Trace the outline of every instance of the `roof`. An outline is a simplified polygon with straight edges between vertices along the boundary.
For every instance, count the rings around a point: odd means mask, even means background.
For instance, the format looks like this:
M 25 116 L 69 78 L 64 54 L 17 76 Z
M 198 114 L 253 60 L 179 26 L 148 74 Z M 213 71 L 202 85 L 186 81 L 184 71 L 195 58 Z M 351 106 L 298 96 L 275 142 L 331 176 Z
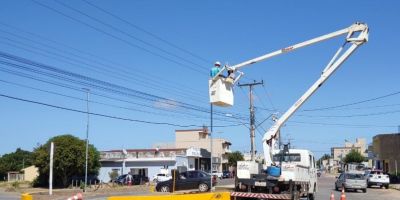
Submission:
M 187 150 L 187 148 L 174 148 L 158 149 L 153 148 L 151 149 L 126 149 L 127 152 L 147 152 L 164 151 L 176 151 Z M 116 150 L 100 151 L 103 152 L 122 152 L 122 148 L 121 150 Z
M 362 147 L 351 146 L 353 147 L 331 147 L 331 149 L 349 149 L 360 148 Z
M 201 132 L 208 132 L 208 129 L 206 128 L 202 128 L 200 129 L 193 129 L 179 130 L 175 130 L 175 132 L 196 132 L 194 131 Z
M 393 137 L 397 136 L 400 137 L 400 133 L 388 133 L 386 134 L 379 134 L 374 136 L 373 138 L 384 137 Z

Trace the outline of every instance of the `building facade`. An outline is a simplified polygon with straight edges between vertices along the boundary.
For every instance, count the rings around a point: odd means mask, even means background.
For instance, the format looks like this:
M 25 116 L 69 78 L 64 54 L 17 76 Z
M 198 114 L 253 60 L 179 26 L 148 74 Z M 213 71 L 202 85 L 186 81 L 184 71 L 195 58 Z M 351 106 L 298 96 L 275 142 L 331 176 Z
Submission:
M 353 149 L 359 152 L 361 152 L 361 148 L 359 147 L 332 147 L 331 150 L 331 155 L 334 161 L 339 162 L 341 162 L 352 149 L 353 151 Z
M 180 130 L 175 130 L 175 148 L 188 148 L 195 147 L 205 149 L 211 153 L 211 149 L 209 133 L 207 127 L 202 129 Z M 212 138 L 212 152 L 213 164 L 212 169 L 221 172 L 229 169 L 228 162 L 228 153 L 231 153 L 230 147 L 231 143 L 225 139 L 217 138 Z
M 179 171 L 196 170 L 200 169 L 205 170 L 210 168 L 210 154 L 203 149 L 197 148 L 184 148 L 162 149 L 154 148 L 156 149 L 133 149 L 119 150 L 101 151 L 100 156 L 101 167 L 100 169 L 98 178 L 103 182 L 108 182 L 111 180 L 110 176 L 111 172 L 116 171 L 120 175 L 129 173 L 134 174 L 139 174 L 147 177 L 151 180 L 153 176 L 161 172 L 162 169 L 167 169 L 168 172 L 172 169 L 178 169 Z
M 377 135 L 373 137 L 373 146 L 374 162 L 373 164 L 374 168 L 383 170 L 387 173 L 395 174 L 400 172 L 400 152 L 399 154 L 400 146 L 400 133 L 396 133 L 392 134 L 383 134 Z

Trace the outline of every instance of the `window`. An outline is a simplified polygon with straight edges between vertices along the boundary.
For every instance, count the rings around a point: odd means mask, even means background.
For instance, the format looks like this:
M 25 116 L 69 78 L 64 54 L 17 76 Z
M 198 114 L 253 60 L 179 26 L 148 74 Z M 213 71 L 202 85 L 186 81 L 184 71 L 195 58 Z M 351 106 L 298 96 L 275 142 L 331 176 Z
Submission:
M 346 174 L 346 179 L 353 179 L 360 180 L 364 179 L 364 176 L 361 174 Z
M 194 171 L 189 171 L 187 172 L 188 178 L 197 178 L 198 176 L 198 172 Z
M 200 172 L 199 171 L 199 175 L 198 173 L 199 177 L 207 177 L 207 174 Z
M 300 154 L 287 154 L 283 155 L 283 158 L 282 155 L 283 154 L 276 154 L 275 156 L 274 154 L 273 160 L 276 162 L 280 162 L 282 158 L 282 161 L 285 162 L 300 162 L 301 160 L 301 158 Z
M 316 168 L 315 157 L 314 156 L 312 157 L 313 161 L 313 167 Z

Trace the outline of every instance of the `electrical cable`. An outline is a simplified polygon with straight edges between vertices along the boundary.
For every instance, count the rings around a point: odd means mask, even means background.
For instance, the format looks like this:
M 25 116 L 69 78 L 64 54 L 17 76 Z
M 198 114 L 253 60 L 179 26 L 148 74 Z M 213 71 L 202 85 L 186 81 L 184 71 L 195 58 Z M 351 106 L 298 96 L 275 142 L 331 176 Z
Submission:
M 81 67 L 89 69 L 89 68 L 97 73 L 104 75 L 108 77 L 114 77 L 118 79 L 119 80 L 124 80 L 127 82 L 132 82 L 132 78 L 133 79 L 137 78 L 135 77 L 125 75 L 127 74 L 115 72 L 112 70 L 107 70 L 113 68 L 110 66 L 107 68 L 103 68 L 107 73 L 100 71 L 94 66 L 83 61 L 76 60 L 76 59 L 55 53 L 51 52 L 35 47 L 29 47 L 36 50 L 42 51 L 48 54 L 54 55 L 58 57 L 62 57 L 60 58 L 62 59 L 51 56 L 50 56 L 37 52 L 36 51 L 17 46 L 15 43 L 21 43 L 17 41 L 8 38 L 4 38 L 4 39 L 12 41 L 14 43 L 2 42 L 0 40 L 0 43 L 4 43 L 10 46 L 30 52 L 35 54 L 40 55 L 58 60 L 62 62 L 70 64 L 73 66 L 78 66 L 74 63 L 80 64 Z M 163 86 L 161 85 L 156 85 L 152 84 L 152 81 L 145 83 L 142 81 L 137 81 L 136 84 L 144 86 L 147 88 L 150 88 L 155 90 L 164 91 L 159 88 L 163 88 L 169 91 L 169 93 L 173 93 L 181 97 L 185 97 L 186 100 L 188 96 L 185 91 L 185 94 L 181 94 L 180 89 L 175 91 L 177 91 L 178 92 L 171 91 L 171 89 Z M 190 99 L 196 101 L 200 102 L 201 101 L 197 98 Z M 0 37 L 1 40 L 4 37 Z M 28 46 L 30 45 L 25 45 Z
M 187 65 L 172 59 L 162 55 L 135 44 L 129 41 L 119 37 L 115 35 L 105 31 L 90 24 L 76 18 L 70 16 L 60 11 L 35 0 L 30 0 L 37 4 L 52 11 L 57 13 L 74 21 L 84 25 L 88 27 L 106 35 L 122 42 L 132 47 L 134 47 L 141 50 L 146 52 L 154 56 L 159 57 L 172 63 L 174 63 L 178 65 L 179 66 L 201 73 L 205 74 L 205 72 L 193 67 L 189 65 Z
M 155 34 L 150 32 L 139 26 L 112 13 L 98 6 L 91 2 L 86 0 L 82 0 L 82 1 L 95 8 L 123 22 L 134 28 L 151 36 L 156 39 L 165 43 L 172 47 L 188 54 L 194 57 L 199 59 L 208 64 L 212 63 L 213 62 L 192 52 L 176 45 L 160 37 Z
M 0 97 L 2 97 L 19 101 L 35 104 L 58 109 L 70 111 L 79 113 L 108 118 L 126 121 L 141 123 L 157 125 L 166 125 L 170 126 L 186 128 L 191 127 L 203 127 L 205 126 L 191 125 L 181 125 L 172 123 L 164 122 L 157 122 L 141 120 L 128 118 L 114 116 L 98 113 L 84 111 L 65 107 L 54 105 L 36 101 L 20 98 L 7 95 L 3 94 L 0 94 Z M 236 126 L 240 126 L 243 124 L 235 124 L 237 125 L 217 126 L 215 127 L 227 127 Z
M 112 25 L 98 19 L 92 16 L 73 7 L 60 1 L 56 0 L 53 0 L 57 3 L 63 6 L 64 7 L 74 11 L 84 16 L 88 17 L 88 18 L 101 24 L 110 28 L 115 31 L 131 38 L 142 43 L 158 50 L 166 54 L 182 60 L 193 65 L 195 65 L 201 67 L 202 67 L 208 70 L 209 69 L 204 67 L 187 59 L 172 53 L 161 48 L 157 46 L 145 41 L 126 32 Z
M 397 92 L 394 92 L 380 96 L 364 100 L 354 102 L 350 103 L 333 106 L 324 107 L 311 109 L 305 109 L 303 110 L 304 112 L 315 111 L 325 110 L 338 108 L 350 106 L 360 104 L 377 100 L 386 98 L 400 94 L 400 91 L 395 91 Z
M 12 29 L 17 32 L 11 33 L 7 32 L 3 30 L 3 31 L 10 35 L 19 37 L 32 42 L 39 43 L 18 34 L 23 33 L 27 35 L 31 38 L 35 37 L 39 39 L 62 47 L 62 50 L 58 49 L 57 50 L 65 52 L 65 49 L 69 49 L 79 53 L 79 55 L 84 54 L 91 57 L 96 59 L 89 59 L 94 62 L 98 62 L 100 60 L 104 62 L 101 64 L 108 66 L 110 63 L 114 69 L 117 65 L 121 67 L 117 70 L 125 74 L 131 74 L 136 77 L 141 77 L 145 80 L 151 82 L 160 83 L 160 85 L 163 85 L 175 88 L 181 90 L 185 90 L 187 86 L 182 84 L 171 81 L 171 80 L 160 82 L 159 80 L 163 79 L 155 74 L 150 75 L 152 76 L 146 76 L 147 74 L 139 68 L 135 69 L 135 74 L 124 70 L 129 68 L 129 67 L 121 64 L 114 61 L 109 60 L 104 57 L 97 56 L 89 52 L 83 51 L 58 41 L 52 40 L 47 37 L 42 36 L 35 33 L 30 32 L 6 23 L 0 22 L 0 24 L 8 28 L 8 29 Z M 192 91 L 190 90 L 186 90 L 185 93 Z M 178 88 L 174 86 L 180 86 Z M 105 62 L 109 64 L 105 64 Z
M 119 94 L 127 95 L 129 96 L 133 94 L 129 94 L 112 90 L 107 88 L 98 87 L 90 84 L 85 84 L 84 82 L 77 82 L 82 84 L 85 86 L 97 87 L 95 88 L 100 89 L 108 91 L 112 91 Z M 25 67 L 11 63 L 0 61 L 0 63 L 5 64 L 9 66 L 11 65 L 12 66 L 25 69 L 27 68 Z M 46 74 L 45 72 L 44 75 L 45 75 L 53 77 L 59 77 L 59 76 L 51 74 Z M 69 80 L 76 83 L 77 81 L 71 80 L 72 79 L 67 79 L 63 77 L 60 77 L 64 80 Z M 145 106 L 147 105 L 141 104 L 137 104 L 141 106 Z M 34 71 L 36 70 L 30 69 L 28 70 L 30 71 Z M 40 70 L 39 74 L 43 74 Z M 217 113 L 219 115 L 224 116 L 224 115 Z M 206 111 L 206 113 L 209 113 L 209 111 Z M 23 76 L 26 77 L 26 76 L 27 75 Z M 3 69 L 2 71 L 4 71 Z M 148 105 L 147 107 L 149 107 Z M 152 108 L 151 106 L 150 108 Z M 198 109 L 197 111 L 199 111 Z

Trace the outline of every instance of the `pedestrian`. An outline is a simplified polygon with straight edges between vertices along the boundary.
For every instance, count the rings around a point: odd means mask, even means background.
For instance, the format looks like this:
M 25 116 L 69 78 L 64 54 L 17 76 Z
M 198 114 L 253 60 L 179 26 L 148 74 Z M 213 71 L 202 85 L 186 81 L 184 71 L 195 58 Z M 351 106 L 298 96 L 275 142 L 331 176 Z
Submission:
M 126 181 L 128 186 L 131 186 L 132 185 L 132 181 L 133 177 L 132 178 L 131 172 L 129 172 L 126 177 Z
M 221 71 L 221 67 L 220 69 L 221 63 L 218 61 L 217 60 L 214 64 L 214 67 L 211 68 L 210 73 L 210 77 L 213 78 Z M 218 76 L 223 77 L 225 77 L 221 74 Z

